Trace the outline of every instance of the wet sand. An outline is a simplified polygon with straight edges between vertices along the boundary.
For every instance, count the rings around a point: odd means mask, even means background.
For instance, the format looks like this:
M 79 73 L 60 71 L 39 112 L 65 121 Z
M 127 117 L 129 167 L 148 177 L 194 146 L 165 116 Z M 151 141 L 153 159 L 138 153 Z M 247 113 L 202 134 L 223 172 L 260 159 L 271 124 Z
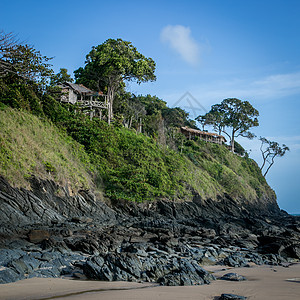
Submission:
M 176 299 L 185 300 L 203 299 L 205 300 L 212 299 L 216 300 L 223 293 L 232 293 L 248 297 L 248 299 L 269 300 L 274 299 L 283 300 L 300 299 L 300 264 L 296 264 L 288 267 L 288 268 L 276 266 L 253 266 L 249 268 L 225 268 L 221 266 L 204 267 L 218 277 L 230 272 L 234 272 L 246 277 L 248 281 L 234 282 L 219 280 L 213 281 L 210 285 L 177 287 L 165 287 L 154 284 L 143 283 L 115 282 L 84 281 L 65 279 L 34 278 L 3 285 L 0 285 L 0 299 L 13 300 L 61 299 L 110 300 L 153 300 L 157 299 L 166 300 L 172 300 Z

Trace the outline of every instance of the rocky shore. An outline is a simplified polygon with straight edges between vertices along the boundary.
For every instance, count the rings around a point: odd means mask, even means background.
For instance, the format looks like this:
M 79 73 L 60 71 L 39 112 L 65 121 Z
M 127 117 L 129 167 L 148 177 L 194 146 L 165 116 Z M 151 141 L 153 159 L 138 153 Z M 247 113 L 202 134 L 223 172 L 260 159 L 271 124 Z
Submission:
M 194 285 L 207 284 L 216 278 L 205 270 L 205 266 L 214 265 L 237 267 L 246 267 L 253 263 L 257 265 L 265 264 L 286 266 L 300 259 L 300 218 L 291 216 L 280 210 L 273 202 L 269 204 L 267 199 L 256 204 L 239 205 L 227 195 L 217 201 L 202 201 L 195 196 L 194 202 L 182 202 L 158 201 L 140 204 L 126 202 L 109 205 L 99 200 L 89 191 L 81 191 L 76 195 L 71 195 L 67 188 L 58 187 L 53 182 L 40 180 L 33 178 L 31 191 L 11 187 L 4 178 L 0 176 L 0 283 L 7 283 L 26 278 L 71 276 L 75 278 L 114 281 L 154 282 L 164 285 Z

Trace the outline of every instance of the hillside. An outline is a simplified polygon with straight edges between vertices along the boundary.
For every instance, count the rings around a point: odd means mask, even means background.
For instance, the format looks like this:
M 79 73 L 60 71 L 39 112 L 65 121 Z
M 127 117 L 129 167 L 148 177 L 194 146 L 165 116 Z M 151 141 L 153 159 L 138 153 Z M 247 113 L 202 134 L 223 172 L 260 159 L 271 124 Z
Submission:
M 49 93 L 38 93 L 27 85 L 7 85 L 0 81 L 0 272 L 0 283 L 7 283 L 31 277 L 54 277 L 65 276 L 110 281 L 116 280 L 154 282 L 164 285 L 185 285 L 206 284 L 215 278 L 201 266 L 217 264 L 233 267 L 249 266 L 249 264 L 284 264 L 296 262 L 300 257 L 299 232 L 299 220 L 279 210 L 274 191 L 270 188 L 256 163 L 246 155 L 242 157 L 229 151 L 227 146 L 209 143 L 199 140 L 188 140 L 177 130 L 181 126 L 194 126 L 184 110 L 168 108 L 162 100 L 148 95 L 127 100 L 144 110 L 143 127 L 141 131 L 140 117 L 134 119 L 125 114 L 116 114 L 111 126 L 98 118 L 90 118 L 73 105 L 60 103 Z
M 0 174 L 6 178 L 13 186 L 30 188 L 28 180 L 33 175 L 42 179 L 49 179 L 54 181 L 63 186 L 71 185 L 69 186 L 75 190 L 91 187 L 92 179 L 90 169 L 89 158 L 82 146 L 63 133 L 47 120 L 43 120 L 27 112 L 6 107 L 0 110 L 0 142 L 1 146 L 0 151 Z
M 241 206 L 251 204 L 261 208 L 269 206 L 277 207 L 275 194 L 270 188 L 261 173 L 256 163 L 251 159 L 233 154 L 224 146 L 198 141 L 183 140 L 180 151 L 173 150 L 167 145 L 161 145 L 156 139 L 120 126 L 108 126 L 105 122 L 98 119 L 91 120 L 83 115 L 70 112 L 52 98 L 52 103 L 56 113 L 48 109 L 51 102 L 40 106 L 43 111 L 43 118 L 36 116 L 24 110 L 14 109 L 3 106 L 0 112 L 1 131 L 0 135 L 1 143 L 1 157 L 0 174 L 7 178 L 11 184 L 16 186 L 29 187 L 28 179 L 33 175 L 43 179 L 50 179 L 63 186 L 67 184 L 75 192 L 81 189 L 100 189 L 105 193 L 106 197 L 115 202 L 126 200 L 141 202 L 162 199 L 166 199 L 174 201 L 189 201 L 197 199 L 204 203 L 207 199 L 217 201 L 227 195 Z M 52 121 L 47 121 L 46 113 Z

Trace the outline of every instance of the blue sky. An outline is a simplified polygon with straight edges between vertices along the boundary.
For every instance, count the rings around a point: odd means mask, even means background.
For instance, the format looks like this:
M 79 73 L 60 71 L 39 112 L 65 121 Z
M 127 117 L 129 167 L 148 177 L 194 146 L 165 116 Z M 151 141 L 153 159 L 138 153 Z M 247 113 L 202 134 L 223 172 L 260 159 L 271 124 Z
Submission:
M 300 50 L 300 1 L 286 0 L 259 1 L 253 0 L 171 1 L 93 1 L 17 1 L 2 0 L 0 26 L 4 31 L 17 33 L 20 39 L 32 44 L 43 54 L 54 58 L 52 62 L 56 72 L 62 66 L 71 72 L 83 65 L 86 55 L 93 46 L 100 44 L 109 38 L 120 38 L 131 41 L 141 53 L 154 59 L 157 65 L 157 82 L 139 85 L 132 83 L 127 86 L 128 90 L 137 94 L 149 94 L 156 95 L 168 102 L 168 106 L 178 105 L 191 111 L 191 117 L 195 117 L 193 109 L 188 109 L 187 97 L 177 102 L 188 90 L 197 101 L 192 106 L 197 109 L 199 102 L 207 111 L 214 103 L 219 103 L 226 98 L 233 97 L 249 101 L 260 111 L 260 126 L 253 131 L 258 137 L 263 136 L 288 145 L 291 150 L 285 157 L 278 160 L 267 175 L 268 181 L 277 194 L 280 207 L 291 213 L 300 213 L 300 205 L 298 188 L 300 181 Z M 251 156 L 260 164 L 259 142 L 241 139 L 240 143 L 251 151 Z M 203 110 L 195 110 L 200 114 Z

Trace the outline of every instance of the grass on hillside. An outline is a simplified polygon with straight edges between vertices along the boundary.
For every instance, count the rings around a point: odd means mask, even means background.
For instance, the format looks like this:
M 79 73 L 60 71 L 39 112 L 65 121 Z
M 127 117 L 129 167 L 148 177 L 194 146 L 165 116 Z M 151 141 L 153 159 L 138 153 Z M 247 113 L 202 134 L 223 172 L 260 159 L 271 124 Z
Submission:
M 213 185 L 217 192 L 229 194 L 232 198 L 246 201 L 255 202 L 264 195 L 274 199 L 276 198 L 274 191 L 269 187 L 258 166 L 254 160 L 246 157 L 241 157 L 229 151 L 226 146 L 222 145 L 214 144 L 202 141 L 186 141 L 183 152 L 196 166 L 206 173 L 208 177 L 206 177 L 210 183 L 214 182 Z
M 185 141 L 180 152 L 161 145 L 153 138 L 122 127 L 109 126 L 106 122 L 95 119 L 91 120 L 82 114 L 68 109 L 48 95 L 42 97 L 42 101 L 29 100 L 30 93 L 24 92 L 21 105 L 10 92 L 3 103 L 11 103 L 13 98 L 18 109 L 27 103 L 31 109 L 33 101 L 38 109 L 32 111 L 36 116 L 24 111 L 11 109 L 4 106 L 0 111 L 0 173 L 16 186 L 29 187 L 27 179 L 34 173 L 39 177 L 51 179 L 62 185 L 70 184 L 74 190 L 91 187 L 92 179 L 89 170 L 93 169 L 95 179 L 94 184 L 103 186 L 106 196 L 113 200 L 149 201 L 161 198 L 173 200 L 192 200 L 194 195 L 199 195 L 203 200 L 210 199 L 216 200 L 225 193 L 237 200 L 254 202 L 263 197 L 275 200 L 275 194 L 267 184 L 256 163 L 251 159 L 233 154 L 226 147 L 201 141 Z M 47 116 L 53 123 L 45 121 Z
M 16 110 L 6 107 L 2 107 L 0 111 L 0 173 L 8 179 L 14 186 L 23 187 L 29 187 L 28 178 L 35 174 L 44 179 L 51 179 L 64 186 L 68 185 L 74 190 L 90 187 L 92 180 L 89 171 L 90 165 L 88 156 L 84 151 L 83 146 L 73 140 L 47 121 L 41 119 L 27 112 Z

